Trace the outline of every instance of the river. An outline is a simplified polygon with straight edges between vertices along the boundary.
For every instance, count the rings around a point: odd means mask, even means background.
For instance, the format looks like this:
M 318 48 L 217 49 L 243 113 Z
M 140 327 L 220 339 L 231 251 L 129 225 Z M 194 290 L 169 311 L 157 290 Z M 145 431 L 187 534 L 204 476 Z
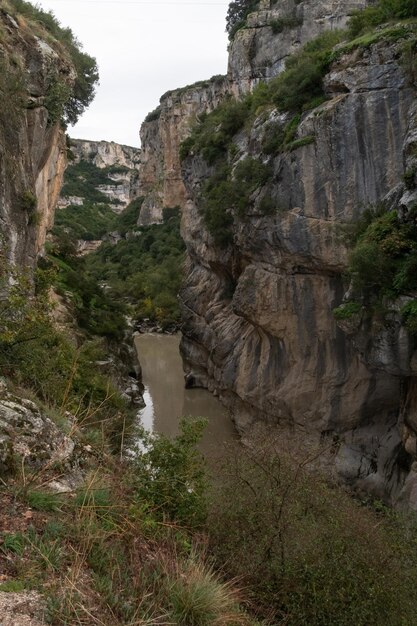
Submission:
M 224 446 L 236 440 L 237 436 L 233 423 L 227 411 L 219 401 L 209 391 L 202 389 L 185 389 L 182 362 L 179 351 L 180 335 L 174 335 L 152 334 L 136 335 L 135 344 L 142 369 L 142 381 L 145 387 L 144 398 L 146 405 L 139 413 L 140 420 L 145 429 L 158 432 L 171 437 L 179 433 L 179 417 L 203 417 L 209 421 L 200 446 L 204 454 L 212 458 L 220 455 Z

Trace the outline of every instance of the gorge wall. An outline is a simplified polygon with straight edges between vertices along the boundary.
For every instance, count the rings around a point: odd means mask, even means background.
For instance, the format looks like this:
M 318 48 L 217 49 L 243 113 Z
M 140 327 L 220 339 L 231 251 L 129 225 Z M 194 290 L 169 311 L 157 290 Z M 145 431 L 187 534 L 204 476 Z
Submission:
M 61 189 L 66 163 L 66 151 L 65 134 L 59 122 L 48 113 L 48 107 L 52 109 L 51 85 L 59 83 L 70 88 L 75 78 L 75 70 L 66 53 L 58 54 L 53 46 L 34 32 L 23 17 L 14 18 L 7 10 L 7 4 L 0 9 L 0 90 L 2 97 L 0 116 L 0 228 L 2 235 L 1 248 L 11 263 L 33 268 L 38 254 L 42 250 L 47 230 L 52 226 L 54 209 Z
M 244 218 L 236 214 L 225 198 L 223 210 L 231 217 L 230 244 L 220 247 L 206 227 L 202 192 L 216 170 L 192 149 L 179 172 L 178 142 L 188 134 L 197 109 L 179 107 L 184 133 L 171 133 L 178 110 L 162 101 L 158 119 L 145 123 L 142 129 L 143 163 L 150 206 L 165 205 L 175 179 L 175 203 L 182 207 L 182 232 L 187 248 L 187 271 L 181 295 L 184 322 L 182 348 L 188 384 L 207 387 L 232 409 L 239 431 L 246 432 L 259 420 L 301 442 L 315 442 L 331 448 L 331 463 L 337 475 L 356 487 L 401 506 L 417 509 L 417 422 L 415 410 L 416 341 L 402 324 L 400 301 L 390 307 L 389 324 L 362 313 L 349 322 L 336 322 L 333 312 L 348 295 L 349 286 L 344 277 L 350 252 L 343 229 L 356 222 L 367 207 L 384 201 L 401 216 L 408 215 L 415 202 L 415 192 L 404 185 L 403 174 L 414 163 L 415 119 L 415 90 L 401 60 L 400 44 L 381 38 L 371 45 L 353 47 L 338 55 L 324 79 L 327 101 L 302 115 L 291 148 L 274 154 L 263 152 L 265 138 L 272 128 L 283 133 L 292 117 L 272 107 L 234 137 L 228 160 L 233 172 L 247 157 L 268 166 L 271 175 L 252 193 Z M 284 58 L 322 30 L 345 24 L 351 9 L 363 7 L 367 2 L 289 2 L 262 2 L 259 11 L 250 15 L 231 43 L 228 76 L 207 110 L 228 93 L 244 94 L 262 79 L 269 79 L 282 70 Z M 288 16 L 298 24 L 275 34 L 270 21 Z M 205 89 L 173 93 L 176 102 L 193 93 L 193 102 L 205 103 Z M 163 175 L 168 153 L 172 167 Z M 262 210 L 266 199 L 270 210 Z
M 216 76 L 209 80 L 167 93 L 161 97 L 159 108 L 149 114 L 140 131 L 142 150 L 138 194 L 145 197 L 139 219 L 139 225 L 162 222 L 162 208 L 184 207 L 186 198 L 186 192 L 182 178 L 179 152 L 181 142 L 189 136 L 193 124 L 201 114 L 209 112 L 216 108 L 229 92 L 229 82 L 225 76 Z
M 70 148 L 73 165 L 82 162 L 93 165 L 100 170 L 104 170 L 108 179 L 107 184 L 98 184 L 94 187 L 107 198 L 110 206 L 116 213 L 120 213 L 138 194 L 138 171 L 141 152 L 139 148 L 121 145 L 114 142 L 100 141 L 100 142 L 76 139 L 70 139 Z M 59 208 L 63 208 L 71 204 L 82 205 L 84 198 L 79 196 L 72 196 L 65 192 L 65 187 L 59 202 Z
M 322 2 L 287 0 L 260 0 L 259 9 L 248 16 L 246 27 L 239 30 L 230 42 L 227 75 L 219 76 L 168 92 L 161 97 L 159 106 L 148 115 L 140 130 L 142 148 L 138 194 L 145 197 L 138 224 L 158 223 L 162 222 L 162 207 L 185 207 L 187 196 L 182 177 L 179 154 L 180 144 L 189 136 L 192 127 L 202 114 L 209 113 L 228 97 L 237 97 L 248 92 L 262 80 L 270 80 L 284 69 L 287 57 L 324 30 L 344 27 L 351 12 L 368 4 L 368 0 L 351 0 L 344 2 L 333 0 Z

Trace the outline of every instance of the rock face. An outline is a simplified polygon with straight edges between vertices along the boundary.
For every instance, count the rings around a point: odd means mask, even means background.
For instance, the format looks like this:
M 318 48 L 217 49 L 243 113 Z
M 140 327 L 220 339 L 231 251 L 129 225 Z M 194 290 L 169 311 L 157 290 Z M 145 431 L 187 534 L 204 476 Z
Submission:
M 210 111 L 217 107 L 230 90 L 227 77 L 219 76 L 206 81 L 167 93 L 161 98 L 159 107 L 150 115 L 141 128 L 142 153 L 138 195 L 145 196 L 139 218 L 139 225 L 144 225 L 162 222 L 162 211 L 164 207 L 184 207 L 186 194 L 182 179 L 179 152 L 180 144 L 189 134 L 192 125 L 200 114 Z
M 370 0 L 330 0 L 317 2 L 317 0 L 281 0 L 277 2 L 270 0 L 261 0 L 259 10 L 248 16 L 247 27 L 238 31 L 230 45 L 227 76 L 217 76 L 184 88 L 169 92 L 161 98 L 159 107 L 151 113 L 143 124 L 140 131 L 142 150 L 138 194 L 145 197 L 139 218 L 139 225 L 162 222 L 162 208 L 178 206 L 184 209 L 187 197 L 182 178 L 179 151 L 180 144 L 189 136 L 191 128 L 200 114 L 209 112 L 218 106 L 226 97 L 237 96 L 247 93 L 261 80 L 267 80 L 279 74 L 284 68 L 286 58 L 306 42 L 326 29 L 343 28 L 352 10 L 366 6 Z M 280 20 L 284 20 L 285 27 L 278 26 L 279 32 L 275 32 Z M 290 18 L 296 26 L 289 24 Z
M 62 433 L 48 417 L 41 413 L 36 404 L 29 400 L 18 397 L 8 392 L 4 385 L 0 381 L 0 473 L 4 474 L 16 467 L 20 466 L 24 460 L 25 467 L 41 471 L 50 469 L 57 465 L 71 464 L 74 460 L 74 442 Z
M 261 0 L 259 10 L 249 15 L 246 27 L 238 31 L 230 45 L 228 71 L 232 91 L 236 96 L 250 91 L 259 81 L 271 79 L 284 69 L 286 58 L 297 51 L 300 47 L 324 31 L 345 28 L 349 14 L 354 10 L 362 8 L 370 3 L 366 0 L 301 0 L 282 0 L 275 2 L 271 0 Z
M 0 116 L 0 230 L 7 245 L 2 242 L 6 255 L 11 262 L 23 266 L 33 267 L 37 256 L 44 244 L 46 233 L 52 224 L 54 211 L 62 184 L 66 161 L 65 135 L 59 124 L 49 122 L 47 106 L 48 94 L 53 79 L 71 86 L 75 76 L 73 67 L 63 55 L 59 56 L 49 44 L 33 34 L 24 22 L 17 22 L 3 8 L 0 12 L 0 26 L 4 35 L 0 44 L 0 90 L 2 94 L 2 104 Z
M 115 212 L 120 213 L 132 200 L 138 196 L 138 171 L 141 152 L 139 148 L 121 145 L 114 142 L 101 141 L 97 142 L 85 140 L 71 139 L 70 144 L 71 152 L 75 163 L 82 161 L 94 165 L 101 170 L 106 170 L 107 178 L 114 184 L 97 185 L 96 189 L 105 195 L 109 200 L 109 204 Z M 84 198 L 69 196 L 62 196 L 59 201 L 59 208 L 64 208 L 70 204 L 82 206 Z
M 201 215 L 200 189 L 212 171 L 199 156 L 186 158 L 182 168 L 188 197 L 183 213 L 182 230 L 189 256 L 187 274 L 181 296 L 184 315 L 182 351 L 189 381 L 213 390 L 232 409 L 239 429 L 245 433 L 258 419 L 291 432 L 301 439 L 332 444 L 332 462 L 339 476 L 354 486 L 402 506 L 417 509 L 417 445 L 415 341 L 408 335 L 395 311 L 388 326 L 360 319 L 354 328 L 338 327 L 332 312 L 342 301 L 346 288 L 342 275 L 347 265 L 348 252 L 343 237 L 343 225 L 356 221 L 366 206 L 388 198 L 401 213 L 414 204 L 402 181 L 405 161 L 415 158 L 412 146 L 416 136 L 415 94 L 399 60 L 399 48 L 391 43 L 383 42 L 342 55 L 325 79 L 330 101 L 303 115 L 296 138 L 315 138 L 307 145 L 269 157 L 261 152 L 262 138 L 271 122 L 284 124 L 289 119 L 272 111 L 268 119 L 258 120 L 250 132 L 241 132 L 235 139 L 236 161 L 247 156 L 269 162 L 273 173 L 266 185 L 255 192 L 253 211 L 245 219 L 235 220 L 232 245 L 220 249 L 208 233 Z M 268 195 L 277 210 L 269 217 L 261 215 L 261 200 Z

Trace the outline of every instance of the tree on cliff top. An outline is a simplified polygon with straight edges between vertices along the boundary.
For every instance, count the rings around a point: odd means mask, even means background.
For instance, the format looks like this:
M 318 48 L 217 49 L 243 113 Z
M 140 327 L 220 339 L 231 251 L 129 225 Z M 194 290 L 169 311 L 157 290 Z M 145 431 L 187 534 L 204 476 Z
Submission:
M 244 25 L 247 17 L 252 11 L 256 10 L 259 4 L 259 0 L 233 0 L 229 6 L 226 18 L 226 29 L 230 40 L 234 38 L 235 33 Z

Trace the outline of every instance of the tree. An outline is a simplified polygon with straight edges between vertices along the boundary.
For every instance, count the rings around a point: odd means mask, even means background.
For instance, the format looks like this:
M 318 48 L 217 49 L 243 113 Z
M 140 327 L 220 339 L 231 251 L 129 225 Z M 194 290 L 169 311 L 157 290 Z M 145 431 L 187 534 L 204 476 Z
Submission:
M 245 23 L 246 18 L 252 11 L 256 10 L 259 4 L 259 0 L 233 0 L 229 6 L 226 18 L 226 30 L 229 35 L 229 39 L 233 39 L 235 34 Z

